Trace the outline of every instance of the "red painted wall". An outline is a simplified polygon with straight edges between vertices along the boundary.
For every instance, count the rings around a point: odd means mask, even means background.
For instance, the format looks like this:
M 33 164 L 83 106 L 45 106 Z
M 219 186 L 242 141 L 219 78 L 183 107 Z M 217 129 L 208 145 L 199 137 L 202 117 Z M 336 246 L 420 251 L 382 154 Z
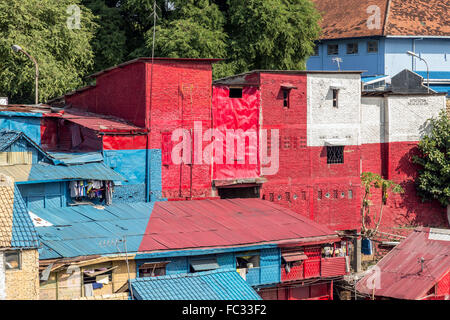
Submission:
M 254 87 L 245 87 L 242 91 L 242 98 L 229 98 L 229 87 L 220 86 L 216 86 L 213 91 L 213 127 L 218 130 L 225 140 L 222 151 L 222 163 L 214 162 L 213 171 L 213 180 L 227 180 L 257 178 L 260 176 L 260 163 L 258 155 L 260 96 L 260 92 L 258 88 Z M 227 134 L 235 139 L 235 143 L 233 155 L 234 163 L 227 162 L 226 150 L 227 146 L 226 139 Z M 245 141 L 244 158 L 240 159 L 236 146 L 238 140 Z M 253 138 L 246 137 L 246 133 L 252 135 L 253 133 Z M 236 159 L 243 160 L 240 164 Z M 251 140 L 257 143 L 250 143 Z M 254 159 L 252 164 L 250 159 Z
M 151 73 L 151 64 L 146 63 L 146 90 L 148 94 L 146 100 L 151 121 L 151 130 L 150 149 L 163 149 L 163 142 L 162 133 L 171 132 L 175 129 L 181 128 L 191 130 L 193 136 L 194 121 L 200 121 L 204 132 L 211 127 L 211 110 L 212 92 L 211 88 L 212 76 L 212 67 L 210 62 L 182 61 L 157 61 L 153 67 L 153 94 L 150 89 Z M 170 199 L 189 198 L 192 194 L 192 198 L 211 197 L 211 168 L 209 164 L 177 165 L 171 163 L 162 167 L 162 181 L 163 197 Z M 176 145 L 179 141 L 174 141 L 172 145 Z M 150 96 L 152 99 L 150 105 Z

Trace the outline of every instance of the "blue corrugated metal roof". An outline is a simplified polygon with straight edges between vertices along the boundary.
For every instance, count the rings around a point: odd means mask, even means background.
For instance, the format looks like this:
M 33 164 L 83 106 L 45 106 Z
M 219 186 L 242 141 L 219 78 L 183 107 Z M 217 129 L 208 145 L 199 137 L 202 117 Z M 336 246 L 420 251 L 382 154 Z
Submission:
M 434 85 L 430 84 L 430 88 L 435 91 L 437 92 L 448 93 L 446 94 L 450 95 L 450 84 L 446 86 L 444 85 Z
M 0 166 L 0 173 L 2 173 L 13 178 L 18 183 L 38 183 L 51 181 L 68 180 L 99 180 L 122 181 L 126 180 L 123 176 L 113 170 L 102 163 L 89 163 L 77 165 L 69 165 L 71 166 L 56 165 L 58 166 L 42 163 L 30 165 L 20 165 Z
M 154 203 L 140 203 L 138 204 L 114 204 L 103 208 L 90 206 L 80 206 L 65 208 L 45 208 L 33 210 L 34 215 L 54 225 L 46 227 L 37 227 L 36 229 L 44 246 L 40 251 L 40 259 L 48 259 L 66 257 L 73 257 L 89 255 L 102 255 L 124 253 L 123 244 L 117 241 L 126 236 L 127 250 L 131 254 L 137 252 L 142 241 L 153 207 Z
M 133 295 L 140 300 L 263 300 L 255 291 L 235 270 L 227 269 L 223 270 L 166 276 L 156 277 L 151 277 L 132 279 L 131 283 L 133 291 Z
M 380 75 L 378 76 L 365 76 L 361 77 L 361 81 L 366 84 L 369 82 L 377 82 L 373 80 L 381 80 L 390 77 L 386 75 Z
M 13 219 L 12 232 L 11 247 L 16 248 L 36 248 L 39 246 L 39 242 L 38 235 L 31 219 L 28 213 L 26 206 L 18 188 L 15 185 L 14 190 Z

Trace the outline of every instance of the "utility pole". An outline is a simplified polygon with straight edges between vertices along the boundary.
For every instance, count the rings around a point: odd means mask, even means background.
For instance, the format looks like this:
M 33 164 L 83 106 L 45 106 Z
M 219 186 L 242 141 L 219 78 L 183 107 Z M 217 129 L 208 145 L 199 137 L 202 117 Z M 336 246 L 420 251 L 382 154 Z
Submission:
M 18 45 L 14 45 L 11 47 L 14 52 L 22 52 L 34 63 L 35 67 L 35 103 L 36 105 L 39 104 L 38 82 L 39 80 L 39 67 L 37 62 L 35 58 L 28 53 L 22 48 Z

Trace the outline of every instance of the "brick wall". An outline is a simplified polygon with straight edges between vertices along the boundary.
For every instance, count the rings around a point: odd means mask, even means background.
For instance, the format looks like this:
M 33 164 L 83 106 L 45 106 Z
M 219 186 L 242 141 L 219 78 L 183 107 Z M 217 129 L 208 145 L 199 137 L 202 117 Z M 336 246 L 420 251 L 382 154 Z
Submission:
M 38 250 L 23 250 L 21 253 L 21 270 L 5 270 L 6 299 L 11 300 L 34 300 L 39 299 L 39 273 Z

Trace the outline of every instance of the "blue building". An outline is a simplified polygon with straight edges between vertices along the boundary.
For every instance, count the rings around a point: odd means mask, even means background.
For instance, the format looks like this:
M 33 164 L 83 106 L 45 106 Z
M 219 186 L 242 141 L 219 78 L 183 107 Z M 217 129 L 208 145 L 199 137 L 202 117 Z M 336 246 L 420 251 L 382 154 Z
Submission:
M 412 51 L 428 62 L 431 71 L 450 72 L 450 27 L 448 22 L 449 2 L 437 0 L 420 0 L 414 1 L 414 7 L 408 2 L 400 0 L 378 0 L 374 1 L 364 0 L 360 1 L 348 0 L 339 1 L 339 6 L 335 1 L 327 0 L 312 0 L 323 17 L 322 26 L 322 35 L 317 44 L 315 55 L 311 56 L 307 62 L 307 70 L 338 70 L 338 57 L 340 70 L 365 70 L 364 76 L 370 77 L 387 75 L 392 76 L 406 69 L 414 71 L 426 71 L 426 66 L 424 62 L 407 54 L 406 51 Z
M 128 292 L 133 299 L 260 299 L 333 299 L 333 282 L 348 272 L 348 255 L 350 242 L 324 227 L 283 207 L 258 199 L 167 201 L 143 203 L 115 204 L 102 208 L 81 206 L 58 209 L 37 209 L 32 212 L 42 246 L 39 252 L 41 267 L 47 271 L 46 280 L 41 283 L 41 298 L 75 298 Z M 66 288 L 67 273 L 78 272 L 80 280 L 75 287 Z
M 19 190 L 28 209 L 32 210 L 40 208 L 60 208 L 86 201 L 98 204 L 102 199 L 106 200 L 106 192 L 100 192 L 91 198 L 86 190 L 89 181 L 98 181 L 96 189 L 101 190 L 105 184 L 113 182 L 119 183 L 127 179 L 105 165 L 101 153 L 49 153 L 45 151 L 34 141 L 21 131 L 7 130 L 0 130 L 0 173 L 13 178 Z M 79 182 L 85 183 L 82 194 L 78 192 L 83 188 L 78 186 Z M 77 189 L 73 190 L 74 183 L 77 183 Z

